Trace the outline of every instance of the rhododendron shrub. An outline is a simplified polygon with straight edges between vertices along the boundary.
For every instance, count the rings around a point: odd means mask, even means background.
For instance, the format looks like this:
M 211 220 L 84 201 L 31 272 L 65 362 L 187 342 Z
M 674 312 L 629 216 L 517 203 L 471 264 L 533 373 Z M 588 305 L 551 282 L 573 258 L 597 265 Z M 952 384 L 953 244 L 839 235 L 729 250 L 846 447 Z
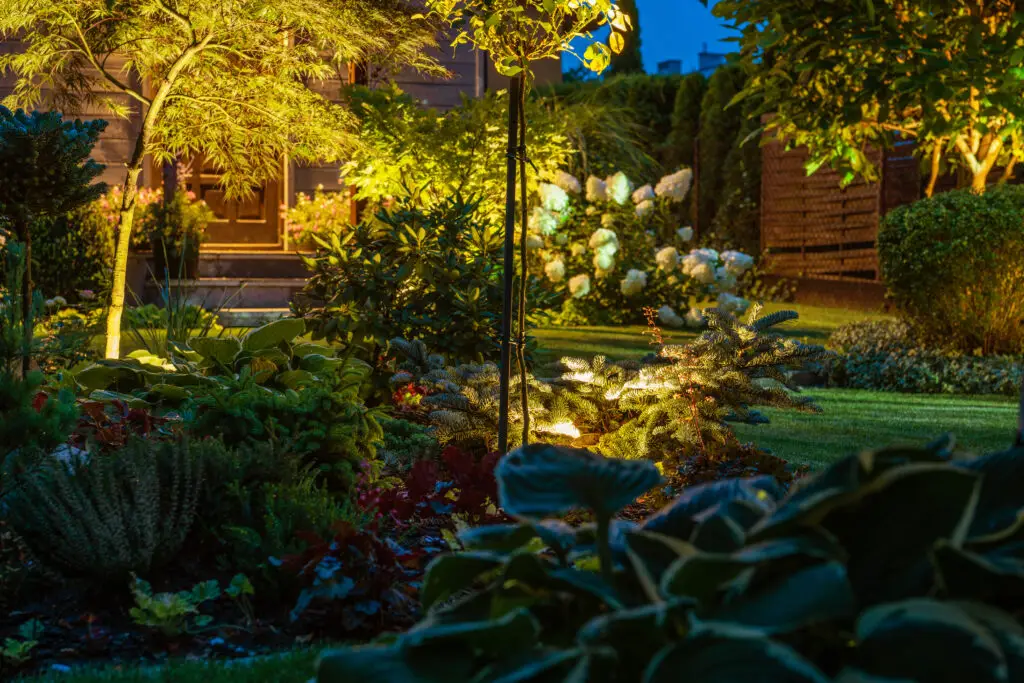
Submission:
M 668 328 L 699 327 L 704 325 L 703 307 L 721 307 L 733 313 L 743 313 L 750 303 L 734 295 L 738 280 L 753 266 L 754 258 L 742 252 L 695 248 L 693 228 L 676 223 L 675 212 L 690 190 L 693 175 L 689 168 L 662 177 L 657 183 L 636 187 L 621 171 L 603 179 L 592 176 L 582 181 L 561 170 L 539 185 L 537 202 L 528 219 L 528 238 L 535 269 L 545 273 L 545 287 L 560 295 L 559 321 L 570 324 L 644 323 L 643 307 L 656 309 L 660 323 Z

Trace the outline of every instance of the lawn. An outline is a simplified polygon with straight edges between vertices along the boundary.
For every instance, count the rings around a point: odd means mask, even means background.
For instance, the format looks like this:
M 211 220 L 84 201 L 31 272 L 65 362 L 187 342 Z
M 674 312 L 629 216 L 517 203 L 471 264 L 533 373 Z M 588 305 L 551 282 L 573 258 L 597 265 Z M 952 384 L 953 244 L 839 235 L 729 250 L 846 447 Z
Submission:
M 820 414 L 800 413 L 792 411 L 769 409 L 763 411 L 771 419 L 767 425 L 735 425 L 735 431 L 742 440 L 751 441 L 794 463 L 821 467 L 851 452 L 895 444 L 922 444 L 948 433 L 953 433 L 958 447 L 966 451 L 979 453 L 1005 449 L 1012 444 L 1016 428 L 1017 404 L 1012 398 L 996 397 L 898 394 L 844 389 L 809 389 L 805 393 L 814 398 L 824 411 Z
M 249 662 L 243 661 L 197 661 L 173 660 L 164 667 L 110 667 L 78 670 L 68 673 L 53 673 L 21 679 L 25 681 L 74 683 L 305 683 L 315 675 L 315 664 L 319 654 L 318 650 L 303 649 L 282 655 Z
M 605 355 L 614 359 L 637 358 L 653 351 L 646 326 L 594 327 L 552 327 L 535 329 L 533 333 L 540 345 L 542 358 L 549 360 L 568 355 L 581 356 Z M 766 313 L 784 309 L 795 310 L 801 318 L 780 325 L 777 329 L 793 337 L 809 343 L 823 344 L 835 329 L 850 322 L 885 318 L 884 314 L 835 308 L 790 304 L 767 304 L 764 309 Z M 687 331 L 662 330 L 666 343 L 679 344 L 694 338 L 697 334 Z

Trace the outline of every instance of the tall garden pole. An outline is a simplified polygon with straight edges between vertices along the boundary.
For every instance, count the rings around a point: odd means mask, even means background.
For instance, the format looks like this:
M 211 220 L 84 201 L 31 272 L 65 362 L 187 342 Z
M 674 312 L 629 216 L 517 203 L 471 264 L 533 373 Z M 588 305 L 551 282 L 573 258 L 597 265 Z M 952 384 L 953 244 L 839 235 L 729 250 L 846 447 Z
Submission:
M 510 79 L 509 94 L 509 110 L 507 134 L 505 232 L 504 237 L 504 255 L 503 270 L 504 280 L 501 335 L 498 444 L 499 452 L 504 454 L 508 452 L 509 397 L 510 389 L 514 272 L 516 184 L 516 155 L 518 147 L 518 118 L 520 93 L 522 76 L 517 76 Z
M 526 341 L 526 314 L 528 263 L 527 212 L 527 182 L 526 119 L 526 81 L 521 74 L 517 105 L 519 120 L 519 141 L 518 148 L 520 191 L 520 273 L 516 351 L 520 377 L 520 396 L 522 416 L 522 444 L 526 446 L 529 442 L 530 424 L 526 359 L 525 355 Z

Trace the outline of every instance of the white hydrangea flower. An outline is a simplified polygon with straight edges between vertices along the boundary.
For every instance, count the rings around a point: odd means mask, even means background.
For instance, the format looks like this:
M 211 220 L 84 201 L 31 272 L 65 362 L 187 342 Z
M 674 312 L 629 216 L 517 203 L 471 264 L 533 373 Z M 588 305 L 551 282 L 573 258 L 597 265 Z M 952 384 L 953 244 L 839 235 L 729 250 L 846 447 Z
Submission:
M 751 256 L 738 251 L 725 251 L 720 254 L 721 260 L 730 273 L 737 277 L 743 274 L 753 266 L 755 259 Z
M 719 308 L 729 312 L 739 314 L 744 312 L 750 307 L 750 302 L 740 297 L 724 292 L 718 295 L 717 301 Z
M 654 190 L 657 196 L 661 197 L 665 197 L 674 202 L 682 201 L 687 195 L 691 185 L 692 179 L 692 170 L 687 168 L 672 174 L 662 177 L 657 184 Z
M 650 184 L 646 184 L 636 190 L 632 194 L 632 200 L 635 205 L 647 200 L 653 200 L 655 196 L 654 190 Z
M 732 290 L 736 285 L 736 276 L 725 266 L 720 266 L 715 271 L 715 275 L 716 285 L 720 290 L 725 291 Z
M 529 234 L 527 237 L 527 243 L 526 245 L 528 250 L 532 250 L 541 249 L 544 247 L 544 242 L 542 238 L 538 235 Z
M 693 270 L 698 266 L 704 264 L 709 264 L 709 259 L 704 255 L 694 250 L 682 257 L 680 261 L 681 268 L 686 275 L 691 275 Z
M 606 201 L 608 197 L 607 190 L 607 186 L 606 182 L 595 176 L 590 176 L 586 182 L 586 197 L 587 201 L 592 202 Z
M 63 307 L 67 305 L 67 300 L 62 296 L 56 296 L 53 300 L 57 306 Z
M 643 271 L 635 269 L 630 269 L 627 273 L 625 278 L 620 282 L 620 289 L 624 296 L 633 296 L 640 293 L 646 287 L 647 281 L 647 274 Z
M 716 250 L 709 248 L 701 248 L 697 249 L 691 250 L 690 254 L 696 254 L 701 258 L 709 262 L 717 262 L 720 258 L 719 254 Z
M 653 200 L 645 200 L 636 205 L 635 210 L 637 217 L 644 217 L 652 213 L 655 207 Z
M 688 274 L 702 284 L 709 285 L 715 283 L 715 271 L 709 263 L 703 262 L 692 268 Z
M 560 233 L 555 236 L 555 243 L 560 246 L 564 246 L 568 243 L 569 237 L 566 233 Z
M 551 282 L 559 282 L 564 279 L 566 272 L 566 268 L 564 263 L 560 258 L 548 262 L 545 266 L 545 274 Z
M 613 227 L 615 223 L 615 219 L 614 215 L 610 214 L 603 214 L 601 217 L 601 224 L 603 228 L 609 228 Z
M 615 232 L 606 228 L 601 228 L 593 232 L 589 241 L 590 248 L 599 252 L 605 252 L 613 256 L 618 250 L 618 240 Z
M 688 242 L 692 240 L 694 235 L 694 231 L 692 227 L 687 226 L 679 228 L 676 232 L 677 236 L 684 242 Z
M 661 248 L 656 254 L 655 260 L 660 270 L 670 271 L 674 270 L 679 264 L 679 256 L 677 251 L 674 247 L 669 246 Z
M 685 317 L 685 322 L 687 326 L 693 329 L 699 329 L 705 325 L 705 318 L 701 309 L 692 306 Z
M 544 207 L 536 206 L 528 219 L 528 227 L 531 231 L 540 233 L 544 235 L 552 235 L 557 231 L 559 224 L 559 219 L 557 215 Z
M 588 275 L 584 274 L 580 274 L 569 279 L 568 285 L 571 295 L 575 298 L 581 298 L 587 295 L 590 290 L 590 279 Z
M 681 328 L 686 324 L 684 319 L 677 314 L 668 304 L 664 305 L 657 311 L 659 320 L 663 326 L 675 329 Z
M 595 215 L 600 212 L 597 206 L 592 205 L 586 207 L 585 212 L 586 216 L 591 216 Z
M 603 251 L 598 251 L 593 258 L 593 264 L 599 275 L 603 275 L 613 270 L 615 265 L 615 261 L 614 254 Z
M 566 192 L 572 194 L 579 194 L 581 191 L 581 183 L 576 177 L 562 170 L 558 170 L 554 174 L 552 182 Z
M 584 244 L 580 243 L 574 243 L 571 248 L 571 252 L 572 256 L 580 256 L 586 253 L 587 248 Z
M 609 201 L 613 201 L 621 205 L 625 204 L 629 200 L 632 190 L 632 183 L 625 174 L 620 171 L 606 179 L 607 194 Z
M 538 192 L 540 196 L 542 206 L 549 211 L 558 214 L 564 212 L 569 206 L 570 199 L 566 191 L 557 185 L 549 183 L 540 183 L 538 187 Z

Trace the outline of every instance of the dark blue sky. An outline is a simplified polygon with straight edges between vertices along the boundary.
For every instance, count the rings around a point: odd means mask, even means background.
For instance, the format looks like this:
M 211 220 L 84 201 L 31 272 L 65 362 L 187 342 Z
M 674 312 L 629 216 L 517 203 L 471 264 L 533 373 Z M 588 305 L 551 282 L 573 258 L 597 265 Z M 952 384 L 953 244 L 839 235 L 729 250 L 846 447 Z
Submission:
M 641 50 L 645 68 L 649 72 L 655 72 L 658 62 L 673 59 L 680 59 L 683 63 L 683 73 L 697 69 L 697 55 L 704 43 L 708 43 L 708 50 L 712 52 L 727 52 L 733 50 L 732 43 L 720 42 L 731 34 L 699 0 L 637 0 L 640 23 Z M 571 70 L 580 63 L 574 57 L 566 56 L 563 60 L 563 68 Z

